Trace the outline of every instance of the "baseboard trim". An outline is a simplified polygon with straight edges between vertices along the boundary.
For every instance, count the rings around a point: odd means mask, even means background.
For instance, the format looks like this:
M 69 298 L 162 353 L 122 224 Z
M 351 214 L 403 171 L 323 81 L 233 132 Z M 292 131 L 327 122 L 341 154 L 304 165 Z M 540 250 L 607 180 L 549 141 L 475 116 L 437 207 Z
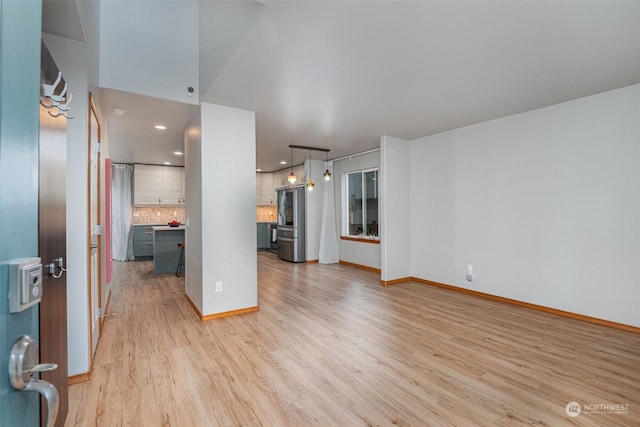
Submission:
M 253 306 L 255 307 L 250 307 L 242 309 L 235 310 L 219 313 L 212 314 L 203 316 L 201 316 L 201 320 L 204 321 L 212 320 L 227 317 L 245 314 L 259 311 L 259 306 Z
M 380 283 L 384 286 L 386 286 L 398 284 L 408 282 L 413 280 L 413 278 L 411 277 L 404 277 L 406 278 L 401 278 L 387 281 L 381 280 L 380 279 Z
M 308 264 L 314 264 L 319 263 L 319 259 L 315 259 L 313 260 L 306 260 L 305 263 Z
M 201 313 L 195 304 L 191 299 L 187 293 L 185 293 L 184 296 L 187 301 L 191 307 L 200 319 L 202 320 L 202 315 Z
M 85 373 L 79 374 L 69 377 L 68 378 L 68 385 L 72 385 L 88 381 L 91 379 L 91 372 L 87 372 Z
M 472 290 L 423 279 L 413 277 L 409 280 L 420 283 L 467 294 L 517 306 L 573 319 L 626 331 L 640 334 L 640 327 L 633 326 L 575 313 L 552 308 L 494 295 Z
M 258 306 L 245 308 L 244 309 L 234 310 L 226 312 L 218 313 L 207 315 L 203 315 L 199 310 L 195 304 L 191 299 L 188 294 L 185 293 L 184 296 L 187 301 L 195 312 L 201 321 L 205 321 L 217 319 L 227 317 L 260 311 Z
M 341 260 L 340 259 L 339 264 L 340 264 L 370 271 L 380 274 L 381 273 L 381 269 L 368 266 L 350 262 Z

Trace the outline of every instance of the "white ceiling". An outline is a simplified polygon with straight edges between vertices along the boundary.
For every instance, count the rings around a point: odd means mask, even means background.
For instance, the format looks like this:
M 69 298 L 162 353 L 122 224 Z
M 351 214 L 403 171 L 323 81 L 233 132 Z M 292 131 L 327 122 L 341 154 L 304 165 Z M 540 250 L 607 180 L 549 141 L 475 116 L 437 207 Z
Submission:
M 109 111 L 114 105 L 127 109 L 126 121 L 107 116 L 112 161 L 158 163 L 159 146 L 169 153 L 183 144 L 181 132 L 194 109 L 187 104 L 161 100 L 164 91 L 138 90 L 129 83 L 143 75 L 153 80 L 144 64 L 157 64 L 162 37 L 153 33 L 167 31 L 162 22 L 172 22 L 172 49 L 160 50 L 168 67 L 195 47 L 180 45 L 181 37 L 192 40 L 194 26 L 198 26 L 197 95 L 203 101 L 255 111 L 257 123 L 257 167 L 267 171 L 281 169 L 280 160 L 290 160 L 289 144 L 308 145 L 331 149 L 330 159 L 378 147 L 381 134 L 411 139 L 538 108 L 640 82 L 640 1 L 519 2 L 375 1 L 343 2 L 309 1 L 216 2 L 201 0 L 198 9 L 199 22 L 176 21 L 175 4 L 193 7 L 193 0 L 135 1 L 148 16 L 121 22 L 106 22 L 103 14 L 100 27 L 126 35 L 126 48 L 136 59 L 127 59 L 128 90 L 147 97 L 120 92 L 127 85 L 110 82 L 110 89 L 103 92 L 102 106 Z M 173 121 L 166 142 L 151 126 L 160 119 Z M 124 27 L 151 18 L 156 25 L 139 24 L 134 28 Z M 308 153 L 297 153 L 294 163 L 300 163 Z M 105 64 L 108 69 L 118 69 L 118 64 Z M 171 118 L 160 115 L 168 111 L 173 113 Z M 185 28 L 184 34 L 174 28 Z

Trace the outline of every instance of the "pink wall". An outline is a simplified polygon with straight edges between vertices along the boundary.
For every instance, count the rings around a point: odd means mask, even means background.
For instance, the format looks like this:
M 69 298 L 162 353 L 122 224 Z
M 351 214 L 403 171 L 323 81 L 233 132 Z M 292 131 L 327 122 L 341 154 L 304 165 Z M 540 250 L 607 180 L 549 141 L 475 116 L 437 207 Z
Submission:
M 105 245 L 105 251 L 106 283 L 110 283 L 112 276 L 112 257 L 111 234 L 111 214 L 112 206 L 111 208 L 112 196 L 112 174 L 111 161 L 107 158 L 105 161 L 105 225 L 104 229 Z

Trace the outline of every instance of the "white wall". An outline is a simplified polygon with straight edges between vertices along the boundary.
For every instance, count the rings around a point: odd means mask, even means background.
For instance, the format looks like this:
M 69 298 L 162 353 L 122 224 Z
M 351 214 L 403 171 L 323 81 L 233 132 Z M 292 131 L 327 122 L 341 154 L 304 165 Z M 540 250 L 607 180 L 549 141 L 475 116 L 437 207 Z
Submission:
M 410 189 L 413 183 L 410 179 L 409 167 L 410 155 L 410 145 L 408 141 L 383 135 L 381 139 L 381 148 L 380 152 L 381 164 L 380 172 L 378 176 L 379 188 L 381 271 L 381 280 L 388 281 L 410 277 L 411 272 L 409 252 L 411 244 L 410 203 Z
M 88 278 L 87 245 L 88 221 L 87 209 L 88 205 L 87 167 L 88 157 L 88 137 L 87 120 L 88 114 L 87 61 L 87 49 L 84 43 L 43 33 L 43 38 L 52 56 L 61 70 L 73 96 L 70 111 L 76 118 L 67 121 L 67 166 L 66 209 L 67 287 L 68 372 L 70 376 L 86 373 L 90 371 L 89 336 L 90 322 L 88 310 L 89 299 L 87 282 Z
M 202 207 L 202 165 L 201 127 L 200 116 L 199 113 L 191 125 L 185 132 L 185 154 L 185 175 L 186 179 L 185 192 L 186 203 L 185 208 L 186 219 L 185 246 L 185 292 L 202 313 L 203 301 L 203 291 L 202 286 L 203 280 L 202 239 L 202 220 L 203 216 Z
M 257 307 L 257 245 L 255 209 L 256 186 L 255 181 L 255 113 L 201 102 L 201 156 L 202 232 L 202 278 L 203 300 L 201 314 L 206 315 Z M 215 281 L 223 281 L 223 292 L 215 293 Z
M 334 171 L 332 177 L 334 185 L 336 220 L 337 231 L 339 236 L 347 234 L 342 231 L 344 225 L 342 211 L 344 202 L 343 197 L 343 179 L 346 173 L 360 170 L 380 168 L 380 152 L 376 151 L 367 154 L 357 155 L 342 160 L 334 161 Z M 356 242 L 344 240 L 339 240 L 339 256 L 340 260 L 378 269 L 381 267 L 380 254 L 380 245 L 376 244 Z
M 313 260 L 317 261 L 319 258 L 319 248 L 322 217 L 322 210 L 325 180 L 323 176 L 325 169 L 323 160 L 313 160 L 307 159 L 305 162 L 305 177 L 311 177 L 315 185 L 313 191 L 306 190 L 305 201 L 305 259 L 309 261 Z
M 411 192 L 411 264 L 413 276 L 566 311 L 640 327 L 640 288 L 636 269 L 640 257 L 640 84 L 624 88 L 412 141 L 410 157 L 410 178 L 414 185 Z M 468 283 L 464 279 L 467 264 L 473 264 L 477 280 Z
M 182 102 L 190 104 L 197 104 L 199 99 L 198 75 L 199 35 L 199 1 L 163 1 L 150 3 L 145 1 L 101 1 L 100 6 L 100 51 L 99 78 L 101 87 L 113 89 Z M 187 89 L 190 85 L 195 91 L 192 96 L 188 96 Z M 145 50 L 141 52 L 135 48 L 139 45 L 145 45 Z M 128 41 L 134 37 L 138 43 L 133 44 Z

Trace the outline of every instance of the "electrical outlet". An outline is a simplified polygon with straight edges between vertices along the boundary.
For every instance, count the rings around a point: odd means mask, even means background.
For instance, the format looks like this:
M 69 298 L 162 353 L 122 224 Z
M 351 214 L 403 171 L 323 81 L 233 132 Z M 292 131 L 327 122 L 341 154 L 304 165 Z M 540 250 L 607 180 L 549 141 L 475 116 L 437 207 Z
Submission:
M 222 292 L 223 290 L 223 282 L 221 281 L 216 281 L 215 286 L 215 292 Z

